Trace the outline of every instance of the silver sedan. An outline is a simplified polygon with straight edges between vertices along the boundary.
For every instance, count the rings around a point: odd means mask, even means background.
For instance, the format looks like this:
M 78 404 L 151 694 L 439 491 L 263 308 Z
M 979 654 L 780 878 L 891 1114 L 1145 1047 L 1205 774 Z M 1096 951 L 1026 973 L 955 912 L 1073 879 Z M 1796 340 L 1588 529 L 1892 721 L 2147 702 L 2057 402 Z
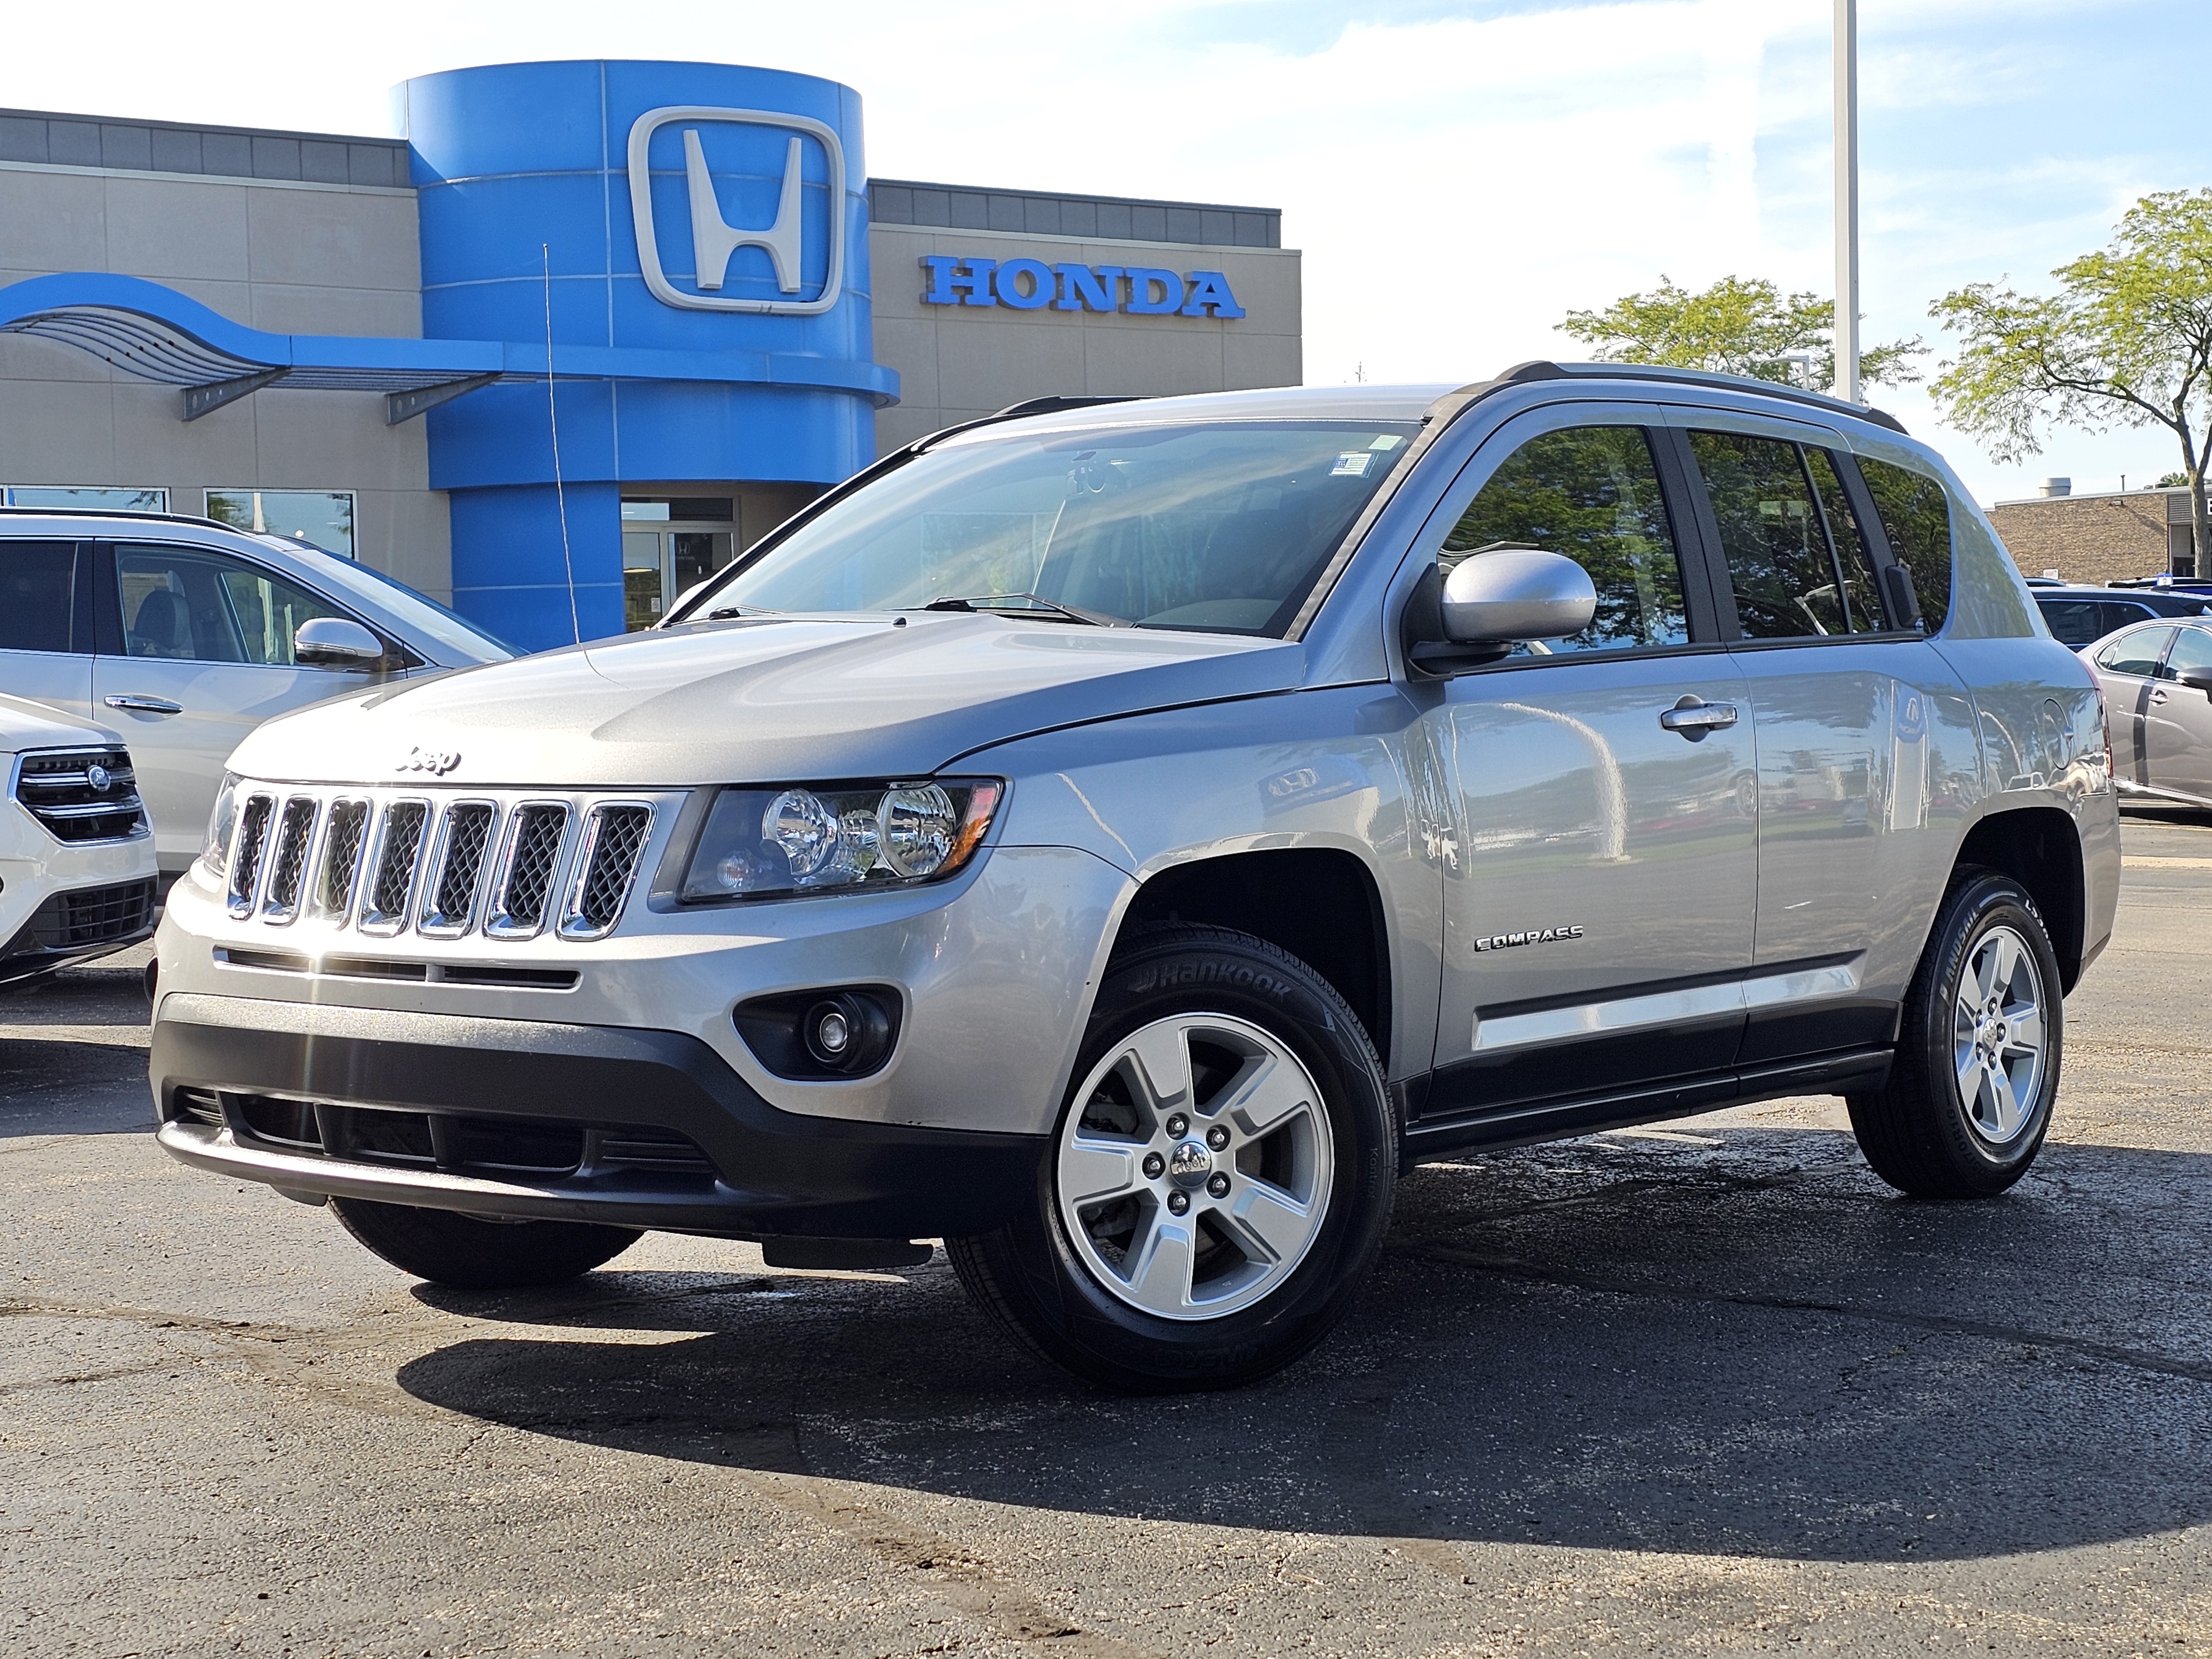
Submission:
M 2126 628 L 2083 649 L 2104 695 L 2110 721 L 2117 786 L 2124 793 L 2212 807 L 2212 621 L 2155 621 Z

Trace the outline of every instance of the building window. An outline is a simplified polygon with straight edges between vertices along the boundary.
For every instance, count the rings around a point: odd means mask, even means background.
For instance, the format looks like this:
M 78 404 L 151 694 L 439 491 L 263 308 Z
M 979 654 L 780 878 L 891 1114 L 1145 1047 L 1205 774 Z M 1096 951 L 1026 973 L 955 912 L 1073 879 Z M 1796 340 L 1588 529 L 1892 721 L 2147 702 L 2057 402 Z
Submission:
M 205 516 L 241 530 L 294 537 L 343 557 L 356 558 L 356 495 L 349 491 L 270 490 L 209 489 L 205 493 Z
M 59 510 L 106 509 L 161 513 L 168 511 L 167 489 L 106 487 L 73 487 L 10 485 L 0 489 L 5 506 Z

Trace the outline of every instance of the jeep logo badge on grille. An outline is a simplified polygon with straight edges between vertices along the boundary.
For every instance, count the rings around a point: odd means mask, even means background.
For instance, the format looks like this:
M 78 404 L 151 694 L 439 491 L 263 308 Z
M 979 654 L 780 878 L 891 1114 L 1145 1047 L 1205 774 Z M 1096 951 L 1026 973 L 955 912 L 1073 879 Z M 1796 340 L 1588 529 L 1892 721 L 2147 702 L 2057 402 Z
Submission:
M 396 772 L 426 772 L 442 778 L 458 768 L 462 759 L 458 751 L 428 751 L 411 746 L 406 756 L 395 763 Z

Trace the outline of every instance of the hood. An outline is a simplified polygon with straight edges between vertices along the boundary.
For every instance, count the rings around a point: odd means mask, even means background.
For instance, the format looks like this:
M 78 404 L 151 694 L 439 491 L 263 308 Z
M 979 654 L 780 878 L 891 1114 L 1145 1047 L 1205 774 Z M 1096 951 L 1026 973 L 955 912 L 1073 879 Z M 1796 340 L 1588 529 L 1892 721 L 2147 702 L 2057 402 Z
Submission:
M 110 728 L 70 714 L 52 707 L 12 696 L 0 695 L 0 752 L 15 753 L 32 749 L 121 743 L 122 739 Z
M 908 613 L 902 623 L 878 616 L 767 617 L 687 626 L 532 656 L 317 706 L 259 726 L 234 753 L 232 769 L 274 781 L 386 782 L 404 773 L 488 787 L 640 787 L 925 775 L 969 751 L 1045 729 L 1176 705 L 1286 690 L 1298 684 L 1304 647 L 1281 641 L 1022 621 L 986 615 Z

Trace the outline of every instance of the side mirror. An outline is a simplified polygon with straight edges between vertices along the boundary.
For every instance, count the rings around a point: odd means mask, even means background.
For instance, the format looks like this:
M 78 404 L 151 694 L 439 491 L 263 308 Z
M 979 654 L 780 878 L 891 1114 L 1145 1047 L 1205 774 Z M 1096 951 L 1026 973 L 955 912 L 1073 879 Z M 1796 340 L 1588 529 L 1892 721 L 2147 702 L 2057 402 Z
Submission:
M 294 659 L 297 665 L 340 670 L 373 669 L 380 665 L 386 655 L 384 642 L 364 625 L 346 617 L 326 617 L 310 618 L 301 624 L 294 635 Z
M 1444 580 L 1442 597 L 1443 629 L 1454 644 L 1504 644 L 1568 637 L 1584 629 L 1594 617 L 1597 597 L 1589 576 L 1579 564 L 1560 554 L 1529 548 L 1511 548 L 1471 555 L 1458 564 Z
M 2212 697 L 2212 670 L 2202 669 L 2191 669 L 2181 672 L 2177 678 L 2181 685 L 2197 690 Z

